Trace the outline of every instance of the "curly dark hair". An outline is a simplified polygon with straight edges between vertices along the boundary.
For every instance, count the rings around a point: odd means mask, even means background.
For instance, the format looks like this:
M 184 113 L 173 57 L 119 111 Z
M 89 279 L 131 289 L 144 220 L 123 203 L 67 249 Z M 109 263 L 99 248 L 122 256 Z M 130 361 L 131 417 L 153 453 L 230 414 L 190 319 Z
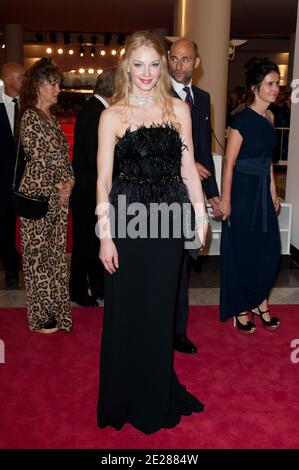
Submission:
M 63 80 L 63 75 L 57 65 L 53 64 L 50 58 L 44 57 L 36 62 L 27 70 L 25 74 L 25 78 L 20 92 L 20 115 L 22 115 L 26 109 L 36 106 L 38 99 L 38 88 L 41 83 L 46 80 L 49 81 L 56 81 L 60 84 Z

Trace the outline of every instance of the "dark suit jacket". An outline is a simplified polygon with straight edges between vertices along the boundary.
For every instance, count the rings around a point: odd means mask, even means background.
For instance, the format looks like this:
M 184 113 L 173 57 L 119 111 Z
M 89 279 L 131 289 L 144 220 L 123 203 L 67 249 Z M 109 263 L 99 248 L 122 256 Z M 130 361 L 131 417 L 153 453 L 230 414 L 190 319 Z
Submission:
M 211 172 L 212 176 L 202 181 L 203 188 L 207 199 L 218 196 L 219 194 L 215 176 L 215 170 L 211 147 L 211 142 L 212 138 L 211 131 L 210 99 L 209 93 L 193 85 L 192 88 L 194 99 L 194 106 L 192 114 L 192 126 L 194 150 L 194 154 L 196 162 L 200 163 Z M 175 96 L 180 97 L 175 93 L 174 91 Z
M 71 207 L 78 206 L 91 208 L 94 212 L 96 201 L 97 160 L 96 162 L 98 142 L 98 128 L 100 116 L 105 107 L 100 100 L 93 96 L 85 103 L 78 116 L 75 127 L 74 136 L 73 163 L 74 174 L 76 183 L 73 190 L 71 202 Z
M 17 148 L 16 144 L 10 125 L 8 117 L 4 103 L 0 103 L 0 196 L 1 202 L 5 204 L 10 196 L 10 193 L 12 186 L 14 171 L 16 159 L 16 153 Z

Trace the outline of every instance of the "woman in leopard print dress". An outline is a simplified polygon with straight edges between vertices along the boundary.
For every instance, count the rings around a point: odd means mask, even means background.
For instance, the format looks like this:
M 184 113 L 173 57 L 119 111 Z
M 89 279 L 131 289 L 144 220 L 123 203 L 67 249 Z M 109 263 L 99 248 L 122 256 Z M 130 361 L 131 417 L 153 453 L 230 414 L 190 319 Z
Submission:
M 46 216 L 38 220 L 21 218 L 21 230 L 23 265 L 27 302 L 29 328 L 33 331 L 39 331 L 45 333 L 51 333 L 60 330 L 70 331 L 72 327 L 66 258 L 66 242 L 68 207 L 68 201 L 74 183 L 71 163 L 67 155 L 68 144 L 58 122 L 50 111 L 50 107 L 57 102 L 62 76 L 60 70 L 46 58 L 38 61 L 30 68 L 26 74 L 21 93 L 21 117 L 20 137 L 25 152 L 26 166 L 20 185 L 20 191 L 30 196 L 38 196 L 43 195 L 49 199 L 49 208 Z

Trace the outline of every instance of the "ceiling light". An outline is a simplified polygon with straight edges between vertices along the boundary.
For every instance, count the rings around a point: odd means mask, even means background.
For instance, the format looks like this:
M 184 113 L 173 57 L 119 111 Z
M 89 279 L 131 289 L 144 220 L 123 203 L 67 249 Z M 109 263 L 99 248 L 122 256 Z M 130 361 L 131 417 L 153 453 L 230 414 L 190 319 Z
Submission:
M 85 69 L 84 68 L 80 68 L 79 71 L 80 74 L 84 74 L 85 73 Z
M 61 48 L 59 48 L 57 52 L 59 53 L 57 54 L 61 54 L 59 55 L 63 54 L 63 49 Z
M 52 53 L 52 49 L 53 48 L 49 47 L 46 49 L 46 53 L 51 54 Z
M 82 47 L 80 47 L 79 51 L 80 57 L 84 57 L 84 48 Z
M 91 47 L 90 52 L 90 56 L 93 57 L 94 57 L 96 52 L 95 47 Z
M 117 52 L 114 48 L 111 52 L 111 53 L 114 57 L 117 53 Z
M 105 50 L 101 50 L 100 54 L 103 56 L 107 55 L 106 54 Z
M 99 75 L 103 72 L 103 69 L 98 69 L 97 72 Z
M 71 55 L 73 55 L 74 52 L 73 49 L 71 49 L 67 52 Z
M 94 72 L 94 70 L 95 69 L 92 68 L 88 69 L 88 73 L 91 74 L 95 73 Z

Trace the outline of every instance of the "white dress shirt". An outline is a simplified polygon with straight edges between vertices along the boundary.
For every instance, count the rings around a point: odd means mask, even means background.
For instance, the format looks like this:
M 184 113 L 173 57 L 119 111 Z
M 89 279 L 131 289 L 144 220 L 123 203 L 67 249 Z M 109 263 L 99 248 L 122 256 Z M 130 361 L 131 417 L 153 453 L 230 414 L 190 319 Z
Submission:
M 190 92 L 194 103 L 194 97 L 192 89 L 192 79 L 187 85 L 180 83 L 176 82 L 172 77 L 170 77 L 172 86 L 174 90 L 183 101 L 185 101 L 186 96 L 186 92 L 182 89 L 187 86 L 188 86 L 190 90 Z
M 14 131 L 14 118 L 15 104 L 13 101 L 14 98 L 11 97 L 3 93 L 4 102 L 10 125 L 10 127 L 11 125 L 12 135 Z M 18 96 L 17 99 L 19 100 Z
M 105 107 L 106 108 L 110 107 L 109 106 L 109 103 L 101 96 L 97 94 L 94 94 L 94 95 L 98 100 L 102 102 L 102 103 Z

